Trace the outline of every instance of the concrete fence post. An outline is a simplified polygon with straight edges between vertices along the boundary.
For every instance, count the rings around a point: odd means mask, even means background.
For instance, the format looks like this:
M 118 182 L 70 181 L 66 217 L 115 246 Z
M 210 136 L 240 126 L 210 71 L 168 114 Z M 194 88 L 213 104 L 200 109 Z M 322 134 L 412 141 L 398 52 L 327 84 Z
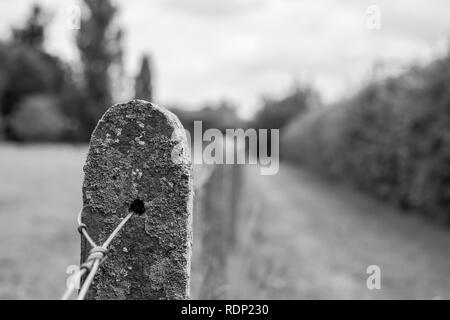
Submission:
M 89 234 L 99 244 L 105 241 L 111 232 L 131 210 L 135 213 L 111 244 L 106 258 L 95 278 L 87 297 L 89 299 L 188 299 L 190 290 L 190 265 L 192 241 L 192 202 L 193 198 L 192 167 L 189 159 L 186 138 L 179 120 L 168 110 L 142 100 L 134 100 L 127 103 L 115 105 L 108 110 L 98 124 L 92 136 L 84 171 L 82 222 L 87 225 Z M 82 238 L 81 249 L 81 260 L 85 262 L 91 246 Z M 180 151 L 178 161 L 173 161 L 172 155 L 175 145 Z M 174 135 L 174 130 L 178 130 L 181 134 Z

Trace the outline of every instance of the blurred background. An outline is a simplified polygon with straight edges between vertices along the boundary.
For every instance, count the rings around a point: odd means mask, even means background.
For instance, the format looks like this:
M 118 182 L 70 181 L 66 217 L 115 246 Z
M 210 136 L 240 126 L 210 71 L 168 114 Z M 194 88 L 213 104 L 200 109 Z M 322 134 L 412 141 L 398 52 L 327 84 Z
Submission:
M 203 128 L 239 128 L 280 129 L 282 163 L 276 176 L 261 176 L 250 167 L 244 169 L 245 187 L 242 193 L 241 243 L 230 255 L 226 292 L 221 297 L 235 298 L 312 299 L 335 298 L 365 299 L 392 298 L 450 298 L 450 174 L 450 26 L 448 1 L 350 1 L 238 0 L 222 1 L 200 0 L 42 0 L 0 1 L 0 234 L 0 299 L 57 299 L 65 288 L 66 266 L 78 263 L 79 241 L 74 220 L 81 204 L 82 168 L 92 130 L 107 107 L 134 98 L 152 101 L 171 109 L 191 131 L 194 120 L 203 120 Z M 381 290 L 369 290 L 366 285 L 367 267 L 374 264 L 381 268 Z

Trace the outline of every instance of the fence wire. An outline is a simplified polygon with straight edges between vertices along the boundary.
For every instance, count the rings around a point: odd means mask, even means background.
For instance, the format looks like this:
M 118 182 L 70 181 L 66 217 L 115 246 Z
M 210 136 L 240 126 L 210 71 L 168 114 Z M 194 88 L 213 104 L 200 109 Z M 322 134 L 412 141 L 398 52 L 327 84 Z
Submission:
M 70 298 L 73 292 L 77 289 L 76 283 L 78 283 L 83 276 L 87 274 L 86 278 L 82 285 L 77 297 L 77 300 L 83 300 L 85 297 L 96 274 L 100 266 L 106 258 L 107 250 L 109 245 L 132 216 L 134 212 L 130 212 L 118 225 L 102 245 L 98 246 L 88 233 L 86 224 L 82 223 L 81 217 L 83 209 L 81 209 L 78 214 L 77 220 L 79 233 L 88 241 L 92 248 L 85 262 L 81 264 L 80 269 L 71 276 L 72 282 L 71 280 L 61 299 L 62 300 L 66 300 Z

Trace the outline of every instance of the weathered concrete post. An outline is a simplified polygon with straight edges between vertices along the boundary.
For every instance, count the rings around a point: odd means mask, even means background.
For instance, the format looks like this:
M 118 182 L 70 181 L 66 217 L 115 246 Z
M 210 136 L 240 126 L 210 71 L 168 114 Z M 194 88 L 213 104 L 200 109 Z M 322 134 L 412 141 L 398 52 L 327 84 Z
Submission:
M 168 110 L 142 100 L 134 100 L 127 103 L 115 105 L 108 110 L 98 124 L 92 136 L 89 151 L 84 169 L 85 175 L 83 187 L 83 207 L 82 221 L 87 225 L 89 234 L 98 244 L 102 244 L 121 220 L 130 210 L 135 213 L 111 244 L 106 259 L 95 278 L 87 297 L 89 299 L 189 299 L 190 264 L 192 241 L 192 203 L 193 197 L 192 168 L 188 155 L 186 138 L 179 120 Z M 82 263 L 88 257 L 90 246 L 82 239 L 81 250 Z M 180 151 L 178 162 L 172 159 L 173 150 L 176 145 Z M 175 129 L 184 133 L 173 135 Z

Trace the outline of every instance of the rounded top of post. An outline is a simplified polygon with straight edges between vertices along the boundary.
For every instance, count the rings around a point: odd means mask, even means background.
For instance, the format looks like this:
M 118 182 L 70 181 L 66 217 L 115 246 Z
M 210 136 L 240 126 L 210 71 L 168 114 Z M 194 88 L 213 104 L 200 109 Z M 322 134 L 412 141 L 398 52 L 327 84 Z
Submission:
M 98 123 L 92 135 L 88 155 L 84 169 L 86 175 L 83 187 L 85 200 L 85 204 L 91 207 L 101 206 L 103 212 L 108 213 L 116 212 L 124 203 L 131 203 L 135 200 L 147 198 L 145 190 L 154 184 L 156 189 L 161 182 L 159 177 L 164 175 L 167 181 L 170 176 L 185 175 L 190 176 L 191 165 L 188 154 L 187 142 L 183 127 L 177 117 L 167 109 L 143 100 L 132 100 L 128 102 L 116 104 L 109 108 Z

